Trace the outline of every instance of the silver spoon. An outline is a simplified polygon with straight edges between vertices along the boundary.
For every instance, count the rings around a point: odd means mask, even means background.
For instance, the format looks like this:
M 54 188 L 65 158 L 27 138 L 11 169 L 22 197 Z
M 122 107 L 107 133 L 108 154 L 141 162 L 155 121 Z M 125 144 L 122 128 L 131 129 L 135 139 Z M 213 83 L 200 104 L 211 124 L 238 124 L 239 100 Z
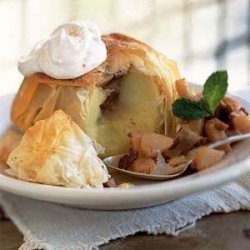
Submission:
M 103 160 L 104 164 L 110 169 L 114 170 L 136 177 L 144 179 L 155 180 L 166 180 L 174 178 L 179 176 L 185 172 L 192 161 L 192 159 L 187 161 L 184 166 L 179 172 L 171 174 L 147 174 L 135 172 L 123 169 L 118 168 L 119 159 L 120 159 L 122 155 L 118 155 L 116 156 L 112 156 L 108 157 Z M 235 142 L 250 138 L 250 133 L 246 133 L 248 134 L 242 134 L 229 137 L 223 140 L 212 143 L 207 145 L 209 149 L 210 148 L 213 149 L 226 144 Z

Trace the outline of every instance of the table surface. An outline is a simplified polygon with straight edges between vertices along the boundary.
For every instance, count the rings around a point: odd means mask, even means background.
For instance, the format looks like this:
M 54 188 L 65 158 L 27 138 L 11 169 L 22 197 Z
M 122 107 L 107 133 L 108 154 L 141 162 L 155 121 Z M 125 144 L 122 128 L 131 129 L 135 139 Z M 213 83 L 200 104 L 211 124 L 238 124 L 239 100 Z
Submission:
M 228 214 L 217 214 L 206 217 L 197 222 L 196 226 L 189 229 L 181 233 L 179 236 L 175 237 L 168 236 L 164 234 L 155 236 L 151 235 L 147 235 L 142 233 L 122 239 L 113 241 L 101 247 L 104 250 L 113 250 L 117 249 L 121 250 L 130 249 L 142 249 L 146 250 L 157 249 L 157 250 L 164 249 L 168 249 L 179 250 L 183 249 L 202 250 L 250 250 L 250 212 L 244 211 L 240 211 Z M 23 236 L 9 219 L 5 217 L 1 211 L 0 214 L 0 250 L 15 250 L 19 248 L 23 241 Z

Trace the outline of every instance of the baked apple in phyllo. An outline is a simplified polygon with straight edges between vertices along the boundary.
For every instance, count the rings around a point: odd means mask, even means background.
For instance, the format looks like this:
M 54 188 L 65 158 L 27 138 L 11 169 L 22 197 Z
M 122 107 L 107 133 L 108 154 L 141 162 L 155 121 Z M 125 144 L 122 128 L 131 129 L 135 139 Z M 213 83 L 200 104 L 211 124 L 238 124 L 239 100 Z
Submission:
M 175 81 L 180 77 L 175 63 L 145 44 L 127 36 L 116 33 L 102 36 L 98 42 L 104 44 L 107 52 L 106 58 L 102 63 L 95 67 L 90 62 L 85 60 L 88 55 L 96 55 L 91 47 L 84 55 L 80 54 L 81 66 L 92 70 L 85 73 L 77 68 L 64 64 L 65 72 L 58 70 L 55 64 L 56 59 L 61 64 L 67 59 L 58 56 L 65 48 L 58 52 L 58 47 L 66 38 L 73 41 L 84 32 L 76 23 L 71 22 L 68 26 L 56 29 L 51 35 L 56 37 L 57 50 L 52 50 L 55 44 L 41 45 L 38 49 L 45 46 L 48 51 L 46 55 L 49 66 L 43 67 L 39 63 L 45 56 L 39 58 L 39 54 L 27 65 L 21 61 L 18 67 L 27 72 L 13 104 L 11 116 L 14 124 L 24 132 L 36 122 L 50 117 L 54 111 L 60 109 L 70 116 L 93 141 L 104 149 L 100 156 L 117 155 L 128 151 L 129 143 L 128 134 L 136 131 L 145 132 L 151 132 L 174 136 L 176 130 L 175 119 L 172 113 L 171 105 L 176 98 Z M 24 68 L 31 65 L 34 59 L 37 65 L 34 71 Z M 71 70 L 77 71 L 77 75 L 65 74 Z M 59 75 L 54 74 L 54 68 L 59 71 Z M 73 45 L 69 41 L 67 46 Z

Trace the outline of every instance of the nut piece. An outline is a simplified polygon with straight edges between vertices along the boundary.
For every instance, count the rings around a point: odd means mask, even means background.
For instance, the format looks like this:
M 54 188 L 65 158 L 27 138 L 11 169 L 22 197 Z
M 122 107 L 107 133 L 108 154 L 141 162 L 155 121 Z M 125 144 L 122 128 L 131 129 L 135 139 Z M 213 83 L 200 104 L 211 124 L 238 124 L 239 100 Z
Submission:
M 140 156 L 142 157 L 149 158 L 153 158 L 157 156 L 158 151 L 162 152 L 168 149 L 172 146 L 173 142 L 173 139 L 160 134 L 154 133 L 144 133 L 134 132 L 129 134 L 130 140 L 130 145 L 133 149 L 137 150 Z
M 223 122 L 222 122 L 216 118 L 210 120 L 205 123 L 205 132 L 207 137 L 210 142 L 214 142 L 222 140 L 226 138 L 227 138 L 226 131 L 227 130 L 222 130 L 227 127 L 226 124 L 224 126 Z M 219 147 L 222 149 L 228 152 L 231 150 L 230 144 L 229 143 Z
M 230 107 L 232 111 L 237 111 L 239 109 L 237 100 L 234 99 L 230 97 L 226 96 L 227 97 L 224 97 L 223 101 L 226 105 Z
M 197 151 L 193 159 L 192 164 L 192 168 L 196 169 L 196 170 L 200 171 L 204 169 L 208 168 L 221 160 L 225 154 L 225 152 L 221 150 L 211 149 L 207 148 L 209 147 L 201 146 Z
M 238 112 L 232 112 L 230 116 L 233 127 L 236 131 L 238 131 L 242 133 L 249 133 L 250 131 L 250 120 L 246 114 L 244 112 L 240 111 Z
M 194 147 L 195 145 L 201 141 L 202 137 L 198 134 L 190 129 L 183 127 L 178 133 L 174 141 L 174 145 L 172 148 L 176 150 L 180 150 L 182 154 L 186 155 L 188 151 Z
M 138 152 L 136 150 L 132 149 L 130 149 L 129 153 L 121 157 L 119 161 L 118 167 L 122 169 L 128 169 L 137 158 L 138 156 Z
M 221 126 L 220 125 L 220 121 L 218 119 L 214 118 L 206 122 L 205 127 L 206 136 L 208 137 L 209 141 L 213 142 L 221 140 L 226 138 L 226 136 L 225 131 L 221 129 L 223 127 Z M 220 127 L 220 129 L 217 128 Z
M 130 166 L 128 170 L 140 173 L 148 174 L 152 173 L 152 172 L 156 166 L 156 164 L 154 160 L 146 158 L 138 158 L 138 159 L 134 161 L 134 163 Z
M 146 157 L 153 158 L 157 156 L 157 152 L 160 151 L 161 153 L 168 149 L 172 146 L 173 142 L 173 139 L 160 134 L 152 133 L 145 133 L 147 134 L 143 134 L 141 140 L 141 151 L 142 155 Z
M 214 124 L 216 128 L 216 129 L 224 131 L 228 129 L 229 125 L 223 122 L 216 118 L 214 120 Z

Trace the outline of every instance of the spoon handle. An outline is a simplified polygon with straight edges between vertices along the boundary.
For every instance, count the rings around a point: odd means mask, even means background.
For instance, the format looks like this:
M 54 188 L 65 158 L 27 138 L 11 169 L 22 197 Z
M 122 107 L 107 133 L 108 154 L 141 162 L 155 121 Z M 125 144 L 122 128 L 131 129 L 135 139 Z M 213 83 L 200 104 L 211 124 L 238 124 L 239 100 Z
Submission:
M 208 144 L 208 148 L 212 148 L 210 149 L 216 148 L 225 144 L 234 142 L 250 138 L 250 133 L 246 133 L 248 134 L 243 134 L 232 136 L 220 141 L 213 143 L 209 145 Z

